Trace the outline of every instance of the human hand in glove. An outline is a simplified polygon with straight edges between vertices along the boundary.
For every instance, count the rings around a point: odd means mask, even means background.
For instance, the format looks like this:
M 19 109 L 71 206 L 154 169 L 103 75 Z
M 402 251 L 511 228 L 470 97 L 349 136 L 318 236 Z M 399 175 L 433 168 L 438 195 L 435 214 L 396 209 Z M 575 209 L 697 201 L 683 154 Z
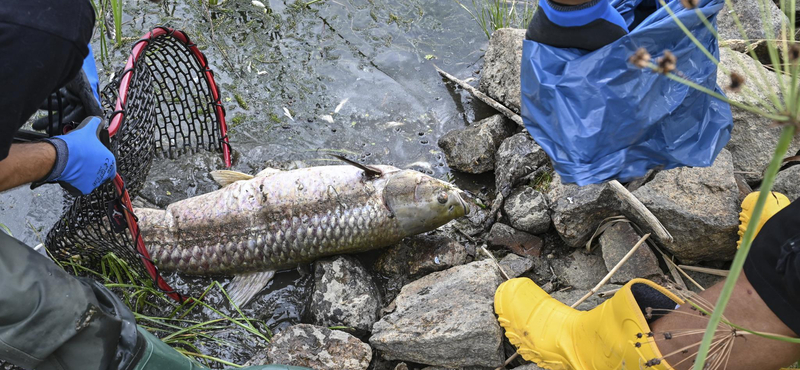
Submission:
M 51 135 L 63 134 L 59 131 L 61 127 L 60 123 L 67 124 L 71 122 L 81 122 L 88 117 L 93 116 L 103 116 L 103 111 L 94 95 L 89 81 L 85 72 L 81 70 L 74 79 L 58 90 L 58 94 L 53 94 L 46 99 L 38 108 L 50 112 L 47 116 L 36 119 L 32 124 L 33 129 L 38 130 L 45 130 Z
M 103 131 L 103 121 L 98 117 L 88 117 L 75 129 L 67 134 L 53 137 L 44 140 L 55 147 L 56 153 L 55 163 L 49 174 L 39 181 L 33 183 L 31 187 L 34 188 L 45 183 L 58 183 L 73 195 L 87 195 L 106 181 L 114 177 L 116 173 L 116 163 L 114 155 L 110 152 L 103 141 L 108 142 L 107 132 Z
M 577 48 L 592 51 L 600 48 L 615 41 L 628 33 L 627 24 L 618 11 L 610 5 L 609 0 L 542 0 L 530 22 L 525 39 L 560 48 Z

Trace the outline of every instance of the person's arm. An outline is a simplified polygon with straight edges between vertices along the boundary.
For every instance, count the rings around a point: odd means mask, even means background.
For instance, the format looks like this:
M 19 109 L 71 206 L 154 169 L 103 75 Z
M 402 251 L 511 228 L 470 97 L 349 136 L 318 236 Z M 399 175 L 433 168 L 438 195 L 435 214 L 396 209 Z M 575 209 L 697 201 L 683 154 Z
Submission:
M 56 159 L 56 151 L 52 144 L 42 142 L 38 143 L 13 144 L 10 148 L 9 155 L 0 162 L 0 192 L 25 184 L 33 182 L 41 179 L 48 175 L 53 167 Z

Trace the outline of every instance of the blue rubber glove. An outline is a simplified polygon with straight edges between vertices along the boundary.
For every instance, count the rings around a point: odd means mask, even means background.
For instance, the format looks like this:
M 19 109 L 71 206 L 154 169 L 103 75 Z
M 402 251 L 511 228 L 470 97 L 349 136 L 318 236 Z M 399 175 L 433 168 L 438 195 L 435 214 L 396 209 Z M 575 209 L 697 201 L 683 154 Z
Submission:
M 67 134 L 44 139 L 56 148 L 56 162 L 50 173 L 43 179 L 32 184 L 32 189 L 45 183 L 58 183 L 73 195 L 90 194 L 94 189 L 115 176 L 116 172 L 116 164 L 115 157 L 101 140 L 101 133 L 103 129 L 102 120 L 98 117 L 88 117 L 75 129 Z

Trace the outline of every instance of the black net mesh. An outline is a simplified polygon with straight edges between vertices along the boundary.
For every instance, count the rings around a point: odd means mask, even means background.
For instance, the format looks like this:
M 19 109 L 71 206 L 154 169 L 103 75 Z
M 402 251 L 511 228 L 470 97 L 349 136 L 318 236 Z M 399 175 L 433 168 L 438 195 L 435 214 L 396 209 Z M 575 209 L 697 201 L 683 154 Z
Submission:
M 133 68 L 117 73 L 118 79 L 104 88 L 102 100 L 110 121 L 119 116 L 119 127 L 111 139 L 111 150 L 116 156 L 118 172 L 132 199 L 142 186 L 155 156 L 161 154 L 171 157 L 201 149 L 222 151 L 230 148 L 224 140 L 224 115 L 219 107 L 219 95 L 204 56 L 196 48 L 183 33 L 165 28 L 157 28 L 137 43 L 132 54 Z M 120 201 L 119 187 L 109 181 L 88 195 L 68 199 L 68 208 L 47 235 L 46 246 L 56 259 L 77 262 L 88 267 L 96 267 L 103 256 L 112 251 L 142 273 L 146 272 L 130 230 L 116 227 L 130 205 Z M 131 75 L 128 90 L 119 92 L 119 86 L 125 74 L 130 71 Z M 119 98 L 126 102 L 120 111 L 113 111 Z M 141 53 L 136 53 L 139 44 L 144 44 Z

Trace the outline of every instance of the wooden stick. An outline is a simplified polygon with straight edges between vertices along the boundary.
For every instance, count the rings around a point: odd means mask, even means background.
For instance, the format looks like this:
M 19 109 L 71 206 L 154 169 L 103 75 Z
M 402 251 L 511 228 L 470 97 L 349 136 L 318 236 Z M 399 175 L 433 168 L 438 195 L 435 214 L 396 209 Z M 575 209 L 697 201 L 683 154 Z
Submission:
M 685 270 L 693 271 L 698 272 L 724 277 L 728 276 L 729 271 L 727 270 L 708 268 L 696 266 L 683 265 L 679 265 L 679 267 Z
M 596 286 L 572 305 L 569 307 L 575 308 L 598 291 L 601 287 L 607 283 L 607 282 L 638 249 L 648 238 L 652 234 L 648 233 L 641 237 L 641 238 L 631 249 L 609 272 Z
M 492 260 L 501 273 L 503 277 L 507 280 L 510 280 L 510 278 L 502 268 L 497 260 L 485 247 L 486 246 L 481 246 L 481 250 Z
M 462 88 L 466 90 L 483 102 L 501 113 L 516 123 L 521 127 L 525 127 L 521 116 L 512 111 L 501 103 L 486 95 L 467 83 L 444 71 L 434 64 L 434 67 L 440 75 L 455 83 Z
M 663 225 L 647 207 L 642 204 L 640 200 L 636 197 L 616 180 L 611 180 L 609 184 L 611 188 L 620 199 L 630 205 L 636 220 L 648 226 L 658 239 L 665 243 L 670 243 L 674 241 L 673 237 Z

